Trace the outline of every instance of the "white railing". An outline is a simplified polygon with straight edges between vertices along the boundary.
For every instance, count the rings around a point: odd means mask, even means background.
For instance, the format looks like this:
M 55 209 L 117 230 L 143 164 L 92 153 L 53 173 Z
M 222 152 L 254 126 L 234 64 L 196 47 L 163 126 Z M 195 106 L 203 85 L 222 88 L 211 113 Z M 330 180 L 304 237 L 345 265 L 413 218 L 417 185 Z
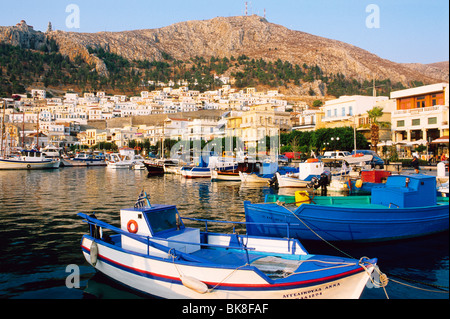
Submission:
M 448 109 L 448 106 L 442 105 L 434 105 L 436 106 L 432 106 L 423 108 L 419 108 L 400 110 L 396 110 L 391 114 L 394 115 L 394 116 L 397 115 L 412 114 L 410 115 L 418 114 L 426 112 L 443 111 L 446 109 Z

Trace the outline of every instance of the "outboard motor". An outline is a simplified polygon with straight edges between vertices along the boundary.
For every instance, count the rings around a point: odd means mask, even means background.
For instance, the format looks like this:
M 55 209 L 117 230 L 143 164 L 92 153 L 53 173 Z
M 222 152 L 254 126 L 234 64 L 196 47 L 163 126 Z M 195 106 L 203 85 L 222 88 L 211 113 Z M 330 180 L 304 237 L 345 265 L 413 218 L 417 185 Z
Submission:
M 274 176 L 268 181 L 270 186 L 273 187 L 277 188 L 278 186 L 278 180 L 276 174 L 274 174 Z
M 321 187 L 321 196 L 327 196 L 327 186 L 330 184 L 331 180 L 331 173 L 327 171 L 323 171 L 325 172 L 321 173 L 320 177 L 317 182 L 317 183 L 314 184 L 314 188 L 316 189 L 320 187 Z

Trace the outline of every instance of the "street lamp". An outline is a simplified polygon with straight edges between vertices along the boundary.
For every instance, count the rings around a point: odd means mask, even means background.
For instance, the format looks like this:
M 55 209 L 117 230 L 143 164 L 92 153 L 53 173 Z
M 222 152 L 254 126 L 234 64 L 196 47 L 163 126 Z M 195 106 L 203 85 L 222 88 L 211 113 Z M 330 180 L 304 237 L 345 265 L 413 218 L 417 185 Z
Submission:
M 336 149 L 336 144 L 334 143 L 335 139 L 337 144 L 340 139 L 339 137 L 331 137 L 332 145 L 332 146 L 334 149 L 335 151 Z

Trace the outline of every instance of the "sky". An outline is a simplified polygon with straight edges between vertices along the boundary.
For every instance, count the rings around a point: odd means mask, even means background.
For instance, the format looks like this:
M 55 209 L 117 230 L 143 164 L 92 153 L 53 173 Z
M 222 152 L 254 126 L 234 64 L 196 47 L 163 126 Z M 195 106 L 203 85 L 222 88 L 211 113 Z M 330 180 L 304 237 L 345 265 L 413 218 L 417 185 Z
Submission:
M 290 29 L 306 32 L 311 34 L 352 44 L 391 61 L 401 63 L 429 63 L 449 61 L 449 4 L 446 0 L 253 0 L 247 0 L 247 13 L 264 16 L 264 11 L 269 22 L 282 25 Z M 0 26 L 11 26 L 23 19 L 36 30 L 45 31 L 50 20 L 54 29 L 76 32 L 118 31 L 159 28 L 183 21 L 211 19 L 217 17 L 245 15 L 245 0 L 126 0 L 0 0 Z

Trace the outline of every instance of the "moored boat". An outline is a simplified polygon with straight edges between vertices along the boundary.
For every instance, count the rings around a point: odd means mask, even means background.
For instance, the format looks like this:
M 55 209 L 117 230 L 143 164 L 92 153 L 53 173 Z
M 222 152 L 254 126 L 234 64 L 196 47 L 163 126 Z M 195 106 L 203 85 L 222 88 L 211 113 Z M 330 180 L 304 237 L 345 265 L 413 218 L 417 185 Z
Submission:
M 282 299 L 295 298 L 359 298 L 363 290 L 376 266 L 376 259 L 355 259 L 309 254 L 298 240 L 285 238 L 269 238 L 244 235 L 202 232 L 197 228 L 187 227 L 174 205 L 151 205 L 146 195 L 142 195 L 134 207 L 120 210 L 120 228 L 98 220 L 95 216 L 79 213 L 89 224 L 90 232 L 82 237 L 81 246 L 84 257 L 95 269 L 117 281 L 138 291 L 162 298 L 206 298 L 223 299 L 278 298 Z M 106 229 L 113 231 L 114 235 L 107 235 L 102 231 Z
M 72 158 L 63 158 L 61 161 L 63 166 L 66 167 L 90 166 L 105 166 L 108 164 L 103 156 L 82 152 L 77 154 Z
M 434 176 L 418 175 L 396 175 L 388 177 L 385 187 L 372 188 L 372 196 L 356 196 L 338 197 L 316 196 L 312 198 L 304 193 L 297 193 L 297 198 L 293 196 L 287 196 L 267 195 L 265 204 L 252 204 L 248 202 L 244 203 L 246 218 L 247 222 L 251 222 L 247 229 L 248 234 L 279 237 L 290 236 L 307 240 L 350 241 L 362 242 L 375 241 L 385 241 L 423 236 L 449 229 L 448 198 L 436 197 L 436 180 Z M 268 225 L 263 223 L 278 223 L 278 226 Z
M 248 173 L 252 173 L 259 172 L 260 167 L 262 163 L 250 161 L 244 161 L 239 163 L 231 169 L 216 169 L 211 172 L 211 181 L 233 181 L 240 182 L 241 178 L 239 172 Z
M 164 166 L 162 162 L 150 161 L 147 160 L 143 162 L 143 163 L 148 172 L 148 175 L 153 176 L 157 176 L 164 175 Z
M 299 172 L 295 174 L 291 174 L 281 175 L 278 171 L 276 174 L 277 182 L 279 188 L 287 187 L 291 187 L 298 188 L 307 187 L 311 182 L 313 178 L 320 178 L 320 176 L 324 171 L 324 163 L 315 158 L 311 158 L 304 162 L 299 164 Z
M 129 169 L 133 166 L 133 161 L 131 157 L 129 156 L 122 155 L 119 153 L 113 153 L 109 155 L 109 159 L 107 162 L 107 167 L 113 169 Z
M 15 156 L 1 157 L 0 160 L 0 170 L 23 170 L 46 169 L 54 169 L 60 167 L 60 160 L 47 158 L 40 152 L 36 150 L 22 150 L 19 155 Z

